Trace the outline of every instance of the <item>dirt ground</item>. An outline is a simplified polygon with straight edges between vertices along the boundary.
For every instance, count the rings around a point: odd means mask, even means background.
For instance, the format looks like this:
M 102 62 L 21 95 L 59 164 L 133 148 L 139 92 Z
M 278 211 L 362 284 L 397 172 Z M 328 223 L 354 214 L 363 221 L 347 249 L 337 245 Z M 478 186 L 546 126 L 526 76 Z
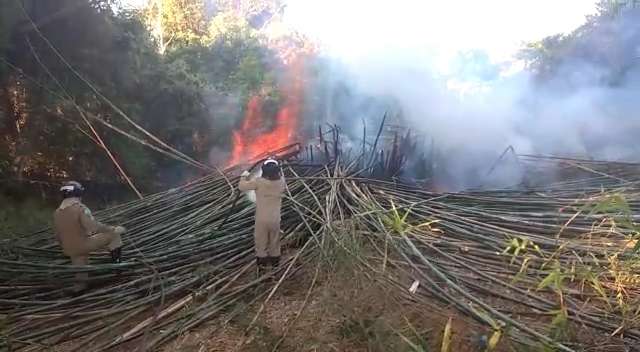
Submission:
M 328 351 L 378 352 L 389 351 L 440 351 L 445 327 L 449 318 L 452 317 L 451 352 L 485 351 L 487 332 L 451 310 L 426 309 L 417 310 L 415 305 L 408 305 L 391 298 L 391 294 L 375 282 L 356 273 L 333 273 L 321 272 L 313 289 L 307 298 L 315 270 L 300 272 L 282 285 L 253 323 L 260 304 L 230 320 L 223 316 L 194 331 L 185 334 L 165 347 L 163 352 L 215 352 L 240 351 L 244 352 L 283 351 L 287 352 Z M 496 351 L 511 351 L 506 341 Z
M 487 343 L 493 332 L 458 312 L 455 308 L 444 306 L 433 297 L 419 299 L 408 291 L 413 281 L 409 272 L 390 270 L 374 272 L 369 268 L 363 269 L 353 261 L 318 265 L 314 262 L 306 262 L 301 269 L 283 281 L 269 301 L 262 299 L 252 304 L 231 309 L 170 342 L 162 348 L 162 352 L 263 352 L 268 351 L 299 352 L 324 351 L 367 352 L 418 352 L 441 351 L 445 327 L 451 318 L 450 352 L 467 352 L 486 351 Z M 603 352 L 627 352 L 621 341 L 614 341 L 581 326 L 574 330 L 576 340 L 592 342 L 592 348 L 584 351 Z M 512 342 L 508 336 L 503 336 L 494 352 L 542 352 L 553 351 L 542 347 L 527 349 Z M 144 351 L 145 342 L 138 339 L 117 348 L 115 352 Z M 258 288 L 263 292 L 271 291 L 276 282 Z M 55 350 L 62 352 L 71 350 L 67 344 Z M 501 307 L 507 310 L 518 310 L 515 302 L 513 307 Z M 420 286 L 417 294 L 427 294 Z M 491 305 L 498 306 L 499 301 L 493 302 L 489 299 Z M 391 285 L 388 277 L 396 280 Z M 370 262 L 377 266 L 375 259 Z M 248 275 L 244 280 L 253 278 Z

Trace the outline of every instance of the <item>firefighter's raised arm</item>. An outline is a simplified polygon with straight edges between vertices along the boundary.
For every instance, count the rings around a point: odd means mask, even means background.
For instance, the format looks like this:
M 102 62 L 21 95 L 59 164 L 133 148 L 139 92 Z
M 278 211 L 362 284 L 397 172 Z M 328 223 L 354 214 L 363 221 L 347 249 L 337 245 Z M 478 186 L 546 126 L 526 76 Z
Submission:
M 257 189 L 257 183 L 255 179 L 250 179 L 250 174 L 248 171 L 244 171 L 241 176 L 240 179 L 238 187 L 240 191 L 244 191 L 255 190 Z
M 90 210 L 84 205 L 82 205 L 82 211 L 80 215 L 80 221 L 82 225 L 85 229 L 87 234 L 114 232 L 116 229 L 115 227 L 103 224 L 95 219 L 92 214 Z

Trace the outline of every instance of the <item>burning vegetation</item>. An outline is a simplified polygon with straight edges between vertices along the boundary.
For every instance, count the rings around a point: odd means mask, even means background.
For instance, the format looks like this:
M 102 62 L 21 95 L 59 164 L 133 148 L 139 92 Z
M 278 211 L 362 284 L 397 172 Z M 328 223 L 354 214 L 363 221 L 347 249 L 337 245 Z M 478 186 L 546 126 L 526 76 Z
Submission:
M 286 64 L 289 70 L 286 75 L 286 79 L 281 92 L 283 103 L 277 112 L 274 118 L 268 118 L 264 108 L 262 95 L 255 95 L 250 98 L 247 104 L 245 116 L 240 129 L 233 131 L 233 141 L 230 158 L 227 165 L 234 166 L 254 159 L 266 153 L 292 144 L 299 141 L 299 130 L 304 92 L 303 80 L 304 74 L 304 66 L 302 57 Z
M 98 255 L 87 269 L 96 289 L 75 299 L 64 298 L 64 290 L 77 270 L 65 265 L 61 252 L 49 250 L 52 234 L 47 230 L 3 243 L 0 275 L 5 288 L 0 294 L 0 312 L 4 318 L 3 343 L 10 349 L 26 349 L 30 346 L 58 346 L 63 349 L 124 350 L 139 347 L 157 349 L 206 322 L 235 333 L 226 337 L 242 349 L 261 348 L 303 350 L 287 333 L 319 309 L 312 298 L 326 294 L 333 275 L 353 275 L 367 287 L 366 296 L 382 295 L 368 310 L 380 314 L 372 318 L 364 312 L 342 315 L 320 338 L 357 349 L 363 346 L 380 351 L 390 348 L 434 348 L 484 351 L 531 350 L 579 351 L 588 348 L 595 351 L 625 351 L 639 343 L 637 252 L 638 228 L 633 214 L 639 210 L 636 194 L 638 164 L 520 156 L 523 167 L 531 174 L 556 174 L 555 181 L 519 189 L 437 194 L 390 178 L 405 164 L 399 139 L 350 154 L 340 145 L 340 132 L 335 128 L 311 144 L 315 151 L 313 161 L 296 146 L 271 153 L 286 156 L 285 171 L 289 183 L 282 216 L 286 258 L 271 280 L 268 274 L 255 278 L 253 273 L 251 201 L 230 204 L 236 180 L 231 169 L 227 175 L 213 174 L 181 187 L 98 213 L 98 219 L 123 224 L 131 230 L 124 243 L 135 250 L 124 264 L 105 264 L 106 257 Z M 275 339 L 256 341 L 272 304 L 279 302 L 293 283 L 304 280 L 307 294 Z M 206 338 L 216 339 L 222 336 L 207 329 Z M 440 318 L 424 320 L 423 314 Z
M 631 122 L 638 108 L 640 11 L 636 6 L 603 1 L 598 13 L 570 35 L 550 37 L 527 46 L 521 53 L 527 70 L 505 79 L 483 53 L 464 55 L 460 70 L 464 75 L 497 76 L 491 94 L 462 98 L 442 87 L 448 84 L 432 72 L 397 67 L 394 55 L 382 57 L 384 70 L 346 66 L 323 56 L 307 37 L 285 29 L 281 1 L 151 0 L 143 10 L 126 11 L 111 1 L 59 0 L 0 2 L 0 175 L 4 194 L 21 190 L 46 195 L 64 178 L 80 178 L 89 190 L 108 195 L 127 186 L 138 198 L 110 206 L 94 214 L 100 221 L 125 225 L 123 262 L 112 265 L 106 252 L 93 254 L 89 266 L 71 266 L 46 225 L 40 231 L 21 231 L 0 221 L 0 351 L 317 351 L 577 351 L 628 352 L 640 346 L 640 164 L 628 156 L 637 155 L 637 125 Z M 282 211 L 283 257 L 273 272 L 255 271 L 253 221 L 255 204 L 237 190 L 240 172 L 273 156 L 281 163 L 287 182 Z M 90 290 L 71 298 L 66 290 L 82 272 L 89 275 Z M 35 217 L 35 212 L 0 211 L 1 217 Z

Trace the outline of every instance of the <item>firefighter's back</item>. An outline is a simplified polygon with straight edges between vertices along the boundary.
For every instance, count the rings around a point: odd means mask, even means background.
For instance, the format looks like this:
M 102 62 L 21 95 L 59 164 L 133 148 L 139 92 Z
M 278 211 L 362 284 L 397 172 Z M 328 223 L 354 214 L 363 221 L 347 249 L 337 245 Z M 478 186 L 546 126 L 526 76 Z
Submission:
M 54 227 L 58 240 L 59 240 L 65 254 L 69 256 L 77 255 L 83 252 L 85 240 L 87 236 L 81 222 L 80 216 L 82 211 L 84 211 L 84 206 L 78 202 L 74 202 L 70 204 L 65 204 L 63 203 L 54 213 Z
M 257 180 L 256 197 L 256 222 L 271 222 L 280 223 L 280 212 L 283 194 L 285 187 L 283 179 L 271 180 L 260 178 Z

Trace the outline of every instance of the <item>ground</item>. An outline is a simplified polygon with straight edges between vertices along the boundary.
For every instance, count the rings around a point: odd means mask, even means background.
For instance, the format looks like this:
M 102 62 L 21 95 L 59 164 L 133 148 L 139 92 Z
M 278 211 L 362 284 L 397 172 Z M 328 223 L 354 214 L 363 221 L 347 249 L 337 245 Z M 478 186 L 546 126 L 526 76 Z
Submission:
M 284 283 L 273 297 L 264 305 L 264 309 L 252 325 L 260 304 L 256 304 L 243 314 L 230 320 L 223 316 L 193 331 L 186 333 L 166 346 L 162 352 L 184 351 L 189 352 L 215 352 L 240 351 L 247 352 L 270 351 L 300 352 L 313 351 L 370 351 L 374 352 L 393 351 L 440 351 L 444 329 L 449 318 L 452 317 L 452 342 L 450 351 L 483 351 L 482 335 L 488 336 L 484 329 L 471 323 L 452 309 L 417 310 L 415 305 L 410 305 L 391 298 L 385 287 L 355 270 L 350 273 L 345 271 L 333 272 L 320 271 L 315 285 L 309 294 L 309 290 L 316 271 L 311 268 L 301 271 Z M 508 351 L 506 341 L 496 351 Z M 401 334 L 411 343 L 403 341 Z

